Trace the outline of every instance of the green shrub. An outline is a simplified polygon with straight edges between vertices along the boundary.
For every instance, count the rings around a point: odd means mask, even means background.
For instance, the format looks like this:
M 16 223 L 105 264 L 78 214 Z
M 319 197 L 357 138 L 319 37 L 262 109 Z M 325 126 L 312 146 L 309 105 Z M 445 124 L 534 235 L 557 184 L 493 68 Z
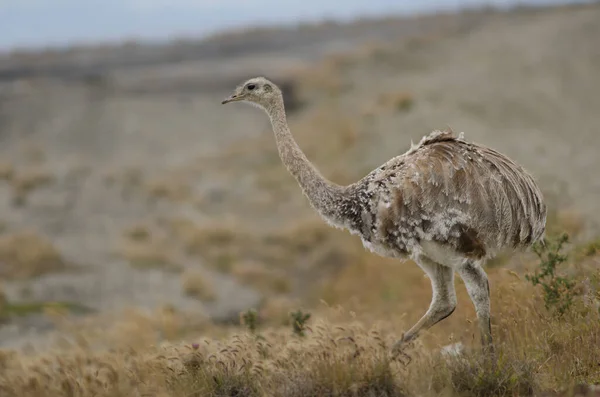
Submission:
M 525 275 L 526 279 L 531 282 L 534 286 L 539 285 L 543 288 L 544 300 L 546 308 L 561 316 L 571 307 L 575 293 L 575 282 L 572 277 L 566 276 L 561 276 L 557 274 L 557 268 L 567 260 L 567 255 L 561 253 L 564 244 L 568 242 L 568 234 L 563 234 L 554 240 L 550 240 L 544 239 L 543 242 L 534 244 L 533 249 L 540 261 L 538 266 L 533 275 Z

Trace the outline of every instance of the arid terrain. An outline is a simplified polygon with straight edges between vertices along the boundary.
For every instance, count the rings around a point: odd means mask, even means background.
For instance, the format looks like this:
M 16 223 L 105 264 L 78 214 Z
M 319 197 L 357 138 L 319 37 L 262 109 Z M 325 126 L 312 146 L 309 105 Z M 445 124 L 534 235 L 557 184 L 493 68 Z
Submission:
M 181 40 L 165 45 L 138 43 L 0 54 L 0 396 L 133 396 L 247 396 L 550 395 L 578 385 L 580 393 L 593 393 L 588 385 L 600 382 L 600 242 L 600 180 L 595 173 L 600 167 L 600 4 L 499 12 L 489 9 L 452 14 L 333 23 L 224 33 L 204 40 Z M 267 116 L 250 106 L 220 103 L 238 83 L 262 74 L 284 87 L 290 126 L 301 147 L 325 176 L 338 183 L 354 182 L 431 131 L 450 127 L 472 141 L 493 147 L 522 164 L 540 183 L 549 207 L 548 238 L 569 233 L 568 256 L 556 270 L 574 283 L 557 291 L 558 297 L 573 296 L 567 312 L 556 318 L 542 288 L 525 277 L 548 262 L 531 252 L 496 259 L 488 268 L 492 287 L 493 329 L 502 351 L 499 369 L 486 368 L 475 351 L 478 340 L 474 310 L 459 280 L 459 308 L 418 342 L 409 365 L 385 361 L 383 352 L 427 309 L 431 292 L 428 280 L 415 264 L 384 259 L 365 251 L 357 238 L 329 227 L 315 214 L 279 160 Z M 448 364 L 439 347 L 456 343 L 466 348 L 466 358 Z M 311 313 L 303 329 L 302 313 Z

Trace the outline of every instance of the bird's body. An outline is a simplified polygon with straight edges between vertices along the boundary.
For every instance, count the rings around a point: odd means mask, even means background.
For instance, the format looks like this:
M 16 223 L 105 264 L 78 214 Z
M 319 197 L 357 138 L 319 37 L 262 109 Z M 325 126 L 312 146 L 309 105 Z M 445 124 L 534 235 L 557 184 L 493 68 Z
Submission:
M 525 247 L 542 237 L 545 229 L 545 207 L 541 193 L 531 176 L 509 158 L 489 148 L 468 142 L 449 131 L 434 131 L 404 154 L 390 160 L 347 188 L 347 204 L 342 206 L 343 213 L 337 215 L 334 219 L 345 219 L 345 225 L 338 225 L 361 237 L 365 247 L 378 254 L 390 257 L 417 257 L 422 254 L 435 257 L 440 249 L 453 252 L 455 256 L 480 260 L 493 257 L 497 252 L 507 249 Z
M 420 331 L 427 329 L 452 314 L 457 304 L 454 282 L 454 272 L 460 275 L 475 306 L 484 347 L 493 355 L 490 315 L 490 299 L 488 279 L 483 267 L 484 262 L 502 250 L 526 247 L 543 237 L 546 223 L 546 207 L 540 190 L 531 176 L 520 166 L 504 155 L 487 147 L 468 142 L 449 131 L 434 131 L 405 153 L 388 161 L 357 182 L 348 186 L 341 186 L 326 180 L 308 160 L 293 138 L 287 124 L 281 91 L 269 80 L 259 77 L 250 80 L 238 87 L 232 96 L 222 102 L 246 101 L 262 107 L 270 118 L 282 162 L 297 181 L 312 206 L 330 225 L 345 229 L 360 236 L 365 247 L 382 256 L 413 259 L 431 279 L 433 298 L 425 315 L 393 346 L 394 355 L 398 354 L 406 343 L 416 338 Z

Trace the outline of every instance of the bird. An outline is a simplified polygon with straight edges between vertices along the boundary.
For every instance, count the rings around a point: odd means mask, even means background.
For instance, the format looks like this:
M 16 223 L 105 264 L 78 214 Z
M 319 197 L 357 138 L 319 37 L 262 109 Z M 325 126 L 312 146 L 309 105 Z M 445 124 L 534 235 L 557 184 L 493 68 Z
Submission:
M 488 260 L 507 250 L 525 249 L 538 241 L 544 241 L 547 209 L 541 190 L 529 172 L 505 155 L 491 148 L 465 140 L 464 133 L 456 134 L 450 129 L 431 131 L 405 152 L 384 163 L 356 182 L 348 185 L 340 185 L 326 179 L 308 159 L 294 139 L 287 122 L 283 96 L 276 84 L 262 76 L 252 78 L 237 86 L 221 104 L 243 101 L 263 109 L 269 117 L 282 163 L 296 180 L 311 206 L 330 226 L 346 230 L 360 237 L 365 248 L 380 256 L 414 261 L 426 274 L 431 282 L 432 298 L 426 313 L 391 346 L 390 353 L 396 359 L 423 332 L 451 315 L 457 306 L 454 278 L 456 272 L 463 280 L 476 312 L 482 348 L 488 356 L 495 357 L 491 326 L 490 287 L 484 267 Z

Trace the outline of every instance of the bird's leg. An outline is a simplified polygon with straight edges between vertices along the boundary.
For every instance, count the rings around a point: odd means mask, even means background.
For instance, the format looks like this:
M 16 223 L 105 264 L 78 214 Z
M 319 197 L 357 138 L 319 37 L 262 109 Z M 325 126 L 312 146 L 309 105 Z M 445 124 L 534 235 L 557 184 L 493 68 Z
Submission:
M 431 280 L 432 290 L 432 300 L 428 310 L 422 318 L 393 345 L 392 350 L 392 357 L 395 358 L 402 352 L 402 348 L 409 342 L 413 341 L 418 335 L 420 331 L 428 329 L 437 323 L 451 315 L 455 309 L 457 301 L 454 285 L 454 272 L 452 268 L 441 265 L 424 256 L 420 256 L 416 263 L 425 271 Z
M 490 299 L 489 283 L 486 273 L 478 263 L 471 261 L 467 261 L 464 265 L 459 268 L 458 271 L 465 284 L 468 293 L 475 307 L 476 313 L 478 320 L 481 336 L 482 344 L 485 354 L 493 358 L 495 357 L 494 347 L 493 343 L 491 330 Z

